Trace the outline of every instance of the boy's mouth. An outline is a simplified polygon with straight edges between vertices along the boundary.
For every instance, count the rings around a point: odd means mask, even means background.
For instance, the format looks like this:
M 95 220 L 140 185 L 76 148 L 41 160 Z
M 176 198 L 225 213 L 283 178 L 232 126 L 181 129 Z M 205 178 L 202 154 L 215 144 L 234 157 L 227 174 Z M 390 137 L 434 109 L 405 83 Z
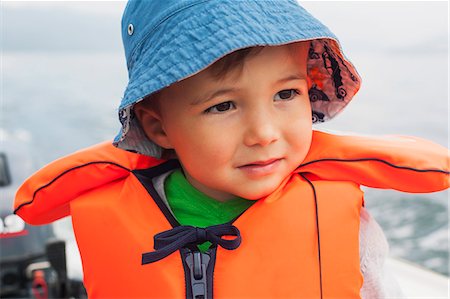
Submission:
M 280 158 L 275 158 L 271 159 L 262 161 L 257 161 L 247 164 L 241 166 L 241 167 L 246 166 L 250 166 L 257 165 L 261 166 L 268 165 L 278 160 L 280 160 Z
M 276 171 L 282 160 L 282 158 L 274 158 L 269 160 L 257 161 L 253 162 L 239 166 L 238 169 L 242 170 L 247 174 L 253 176 L 264 176 L 272 173 Z

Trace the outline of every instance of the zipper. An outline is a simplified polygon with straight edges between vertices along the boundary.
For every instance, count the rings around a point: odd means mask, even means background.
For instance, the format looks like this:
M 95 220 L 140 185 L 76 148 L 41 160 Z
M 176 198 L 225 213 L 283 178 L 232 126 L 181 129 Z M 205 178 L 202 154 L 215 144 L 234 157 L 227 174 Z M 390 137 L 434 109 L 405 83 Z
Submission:
M 216 247 L 214 247 L 203 253 L 197 249 L 193 250 L 186 248 L 180 249 L 185 272 L 186 292 L 186 299 L 209 299 L 213 298 L 212 294 L 213 282 L 213 275 L 215 263 Z
M 213 245 L 204 253 L 200 252 L 197 247 L 185 247 L 179 249 L 180 254 L 185 276 L 185 293 L 187 299 L 213 299 L 213 278 L 216 259 L 217 245 Z M 178 160 L 169 160 L 159 165 L 145 169 L 133 170 L 132 172 L 147 191 L 162 213 L 171 225 L 174 228 L 180 225 L 156 190 L 153 184 L 153 178 L 170 170 L 181 167 Z M 231 224 L 239 218 L 245 211 L 228 223 Z

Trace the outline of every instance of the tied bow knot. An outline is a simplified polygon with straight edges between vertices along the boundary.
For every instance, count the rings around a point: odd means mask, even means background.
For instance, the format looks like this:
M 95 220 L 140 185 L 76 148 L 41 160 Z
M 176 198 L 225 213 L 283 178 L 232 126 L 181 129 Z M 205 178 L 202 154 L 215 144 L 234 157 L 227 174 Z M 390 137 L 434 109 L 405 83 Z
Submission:
M 197 240 L 198 244 L 201 244 L 207 241 L 207 230 L 204 228 L 202 228 L 196 227 L 196 242 Z
M 159 233 L 154 236 L 154 247 L 155 251 L 142 254 L 142 265 L 158 261 L 166 257 L 181 248 L 192 245 L 198 245 L 208 241 L 214 245 L 218 245 L 228 250 L 233 250 L 239 247 L 241 240 L 240 232 L 237 227 L 230 224 L 222 224 L 201 228 L 190 226 L 179 226 L 169 230 Z M 233 236 L 236 238 L 230 239 L 224 239 L 223 236 Z

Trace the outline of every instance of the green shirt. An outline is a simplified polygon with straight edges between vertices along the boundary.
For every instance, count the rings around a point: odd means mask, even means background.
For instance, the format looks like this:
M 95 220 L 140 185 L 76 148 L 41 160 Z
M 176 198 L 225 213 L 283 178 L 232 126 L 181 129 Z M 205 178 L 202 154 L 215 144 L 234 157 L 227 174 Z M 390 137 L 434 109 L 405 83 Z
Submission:
M 225 202 L 218 201 L 206 195 L 194 187 L 189 183 L 180 169 L 176 169 L 166 180 L 164 186 L 166 197 L 170 207 L 175 217 L 181 225 L 189 225 L 203 228 L 214 225 L 226 223 L 234 219 L 252 205 L 255 201 L 237 197 Z M 201 251 L 205 252 L 212 243 L 206 242 L 198 246 Z

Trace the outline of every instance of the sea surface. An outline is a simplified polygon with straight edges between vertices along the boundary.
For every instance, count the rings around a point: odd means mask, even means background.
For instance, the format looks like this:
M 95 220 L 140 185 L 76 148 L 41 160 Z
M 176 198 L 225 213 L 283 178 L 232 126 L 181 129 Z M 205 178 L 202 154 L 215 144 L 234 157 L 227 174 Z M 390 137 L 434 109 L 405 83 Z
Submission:
M 127 75 L 123 54 L 114 52 L 78 52 L 74 53 L 46 52 L 11 52 L 2 54 L 2 65 L 0 131 L 1 140 L 6 144 L 21 144 L 32 158 L 36 169 L 57 158 L 82 148 L 114 137 L 119 129 L 117 109 L 127 82 Z M 345 111 L 334 120 L 316 127 L 362 134 L 393 134 L 414 135 L 432 140 L 448 148 L 448 59 L 446 51 L 426 52 L 407 52 L 397 48 L 397 51 L 357 52 L 352 57 L 363 79 L 362 89 Z M 381 225 L 389 241 L 392 256 L 403 258 L 444 274 L 449 275 L 448 192 L 440 192 L 429 194 L 414 194 L 365 188 L 365 202 L 370 212 Z M 64 238 L 71 238 L 70 221 L 64 220 L 59 225 L 58 231 Z M 16 161 L 12 167 L 21 167 L 20 161 Z

